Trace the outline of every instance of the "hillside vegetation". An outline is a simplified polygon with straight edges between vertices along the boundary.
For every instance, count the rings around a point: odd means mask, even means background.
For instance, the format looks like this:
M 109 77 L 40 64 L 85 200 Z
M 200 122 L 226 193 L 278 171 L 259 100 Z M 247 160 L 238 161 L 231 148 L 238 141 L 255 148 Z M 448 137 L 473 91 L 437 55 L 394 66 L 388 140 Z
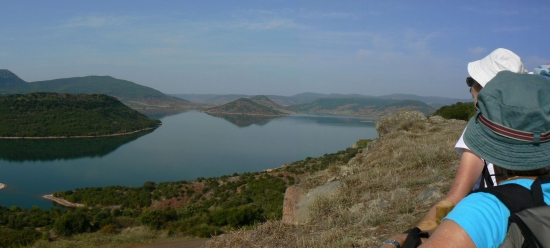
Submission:
M 397 100 L 373 98 L 321 98 L 312 102 L 289 106 L 286 108 L 297 112 L 308 113 L 333 114 L 337 114 L 369 116 L 381 116 L 395 113 L 401 110 L 417 110 L 427 115 L 434 112 L 436 110 L 423 102 L 415 100 Z
M 9 70 L 0 69 L 0 95 L 9 94 L 23 94 L 37 92 L 69 93 L 72 94 L 104 94 L 113 96 L 132 108 L 137 110 L 144 111 L 154 109 L 179 109 L 196 108 L 197 106 L 185 100 L 176 97 L 168 96 L 157 90 L 125 80 L 118 79 L 108 76 L 91 76 L 67 78 L 39 81 L 27 83 Z
M 25 95 L 19 94 L 0 96 L 0 137 L 59 137 L 82 136 L 101 136 L 126 133 L 155 128 L 162 123 L 158 120 L 153 120 L 126 106 L 113 97 L 105 95 L 64 94 L 50 93 L 31 93 Z
M 207 243 L 207 247 L 377 247 L 384 240 L 394 234 L 400 233 L 414 226 L 435 202 L 439 201 L 449 189 L 460 160 L 452 148 L 466 125 L 465 121 L 445 120 L 441 117 L 423 118 L 416 118 L 420 115 L 401 112 L 397 115 L 381 118 L 377 123 L 377 129 L 381 138 L 371 142 L 344 165 L 336 163 L 300 179 L 292 188 L 303 190 L 306 194 L 324 186 L 338 182 L 338 186 L 333 192 L 322 194 L 311 200 L 310 205 L 302 205 L 302 200 L 294 206 L 308 209 L 300 220 L 287 221 L 273 220 L 257 226 L 251 230 L 239 229 L 225 235 L 216 237 Z
M 164 183 L 145 182 L 141 187 L 131 187 L 115 186 L 77 189 L 58 192 L 52 192 L 54 196 L 86 205 L 78 208 L 55 208 L 44 210 L 34 207 L 30 210 L 13 206 L 9 208 L 0 206 L 0 247 L 19 247 L 19 245 L 29 245 L 36 247 L 112 247 L 116 244 L 120 245 L 143 242 L 144 243 L 159 239 L 164 240 L 171 237 L 193 236 L 210 237 L 243 227 L 248 228 L 263 222 L 280 220 L 282 216 L 284 191 L 301 178 L 333 166 L 345 165 L 367 145 L 368 141 L 361 141 L 354 147 L 317 158 L 307 158 L 277 169 L 259 172 L 228 175 L 214 178 L 199 178 L 193 181 L 162 182 Z
M 476 112 L 473 102 L 458 102 L 456 103 L 451 105 L 443 106 L 437 110 L 435 112 L 433 115 L 437 115 L 442 117 L 446 119 L 454 119 L 467 121 L 472 117 L 473 117 Z

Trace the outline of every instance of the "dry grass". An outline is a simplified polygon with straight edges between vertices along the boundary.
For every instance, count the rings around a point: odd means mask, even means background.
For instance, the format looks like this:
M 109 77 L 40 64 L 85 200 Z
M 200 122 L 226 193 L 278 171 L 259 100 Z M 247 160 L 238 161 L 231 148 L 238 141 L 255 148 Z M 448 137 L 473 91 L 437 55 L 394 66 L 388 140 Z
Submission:
M 285 224 L 279 221 L 271 221 L 260 225 L 251 230 L 242 229 L 217 237 L 207 243 L 207 247 L 377 247 L 383 240 L 392 235 L 403 231 L 415 225 L 438 199 L 433 199 L 426 201 L 417 201 L 417 195 L 428 188 L 434 188 L 440 191 L 442 197 L 449 188 L 460 161 L 453 148 L 467 122 L 461 121 L 448 121 L 444 123 L 432 124 L 425 120 L 410 120 L 395 126 L 395 130 L 388 132 L 381 138 L 370 144 L 345 166 L 330 166 L 327 170 L 318 172 L 301 180 L 299 185 L 306 189 L 322 185 L 329 180 L 338 180 L 344 183 L 336 194 L 319 197 L 313 203 L 307 223 L 296 225 Z
M 141 227 L 127 228 L 120 233 L 116 234 L 96 233 L 86 233 L 73 236 L 74 237 L 59 239 L 54 242 L 50 242 L 45 240 L 40 240 L 30 247 L 35 248 L 88 248 L 99 247 L 103 248 L 118 247 L 127 247 L 133 244 L 146 244 L 155 243 L 160 241 L 183 240 L 192 239 L 195 237 L 178 237 L 166 230 L 162 231 L 152 230 L 146 227 L 142 226 Z

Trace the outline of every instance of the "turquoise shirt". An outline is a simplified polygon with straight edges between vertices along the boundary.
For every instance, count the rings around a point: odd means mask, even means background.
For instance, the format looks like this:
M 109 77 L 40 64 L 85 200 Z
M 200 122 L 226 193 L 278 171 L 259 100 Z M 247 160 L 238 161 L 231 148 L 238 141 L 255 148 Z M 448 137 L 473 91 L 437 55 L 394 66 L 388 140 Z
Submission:
M 508 208 L 493 195 L 488 193 L 475 193 L 469 195 L 460 201 L 455 207 L 443 220 L 452 220 L 464 229 L 473 241 L 476 246 L 480 248 L 491 247 L 497 248 L 504 240 L 507 232 L 508 224 L 508 219 L 510 215 Z M 529 179 L 518 179 L 505 182 L 501 185 L 514 183 L 530 189 L 533 180 Z M 550 183 L 542 184 L 544 199 L 548 205 L 550 202 Z

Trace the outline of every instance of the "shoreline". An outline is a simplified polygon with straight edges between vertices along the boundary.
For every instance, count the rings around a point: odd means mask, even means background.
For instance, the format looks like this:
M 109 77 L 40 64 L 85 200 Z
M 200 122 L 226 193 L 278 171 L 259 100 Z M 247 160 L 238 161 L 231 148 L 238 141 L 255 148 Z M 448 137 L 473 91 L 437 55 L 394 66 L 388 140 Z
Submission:
M 53 194 L 48 194 L 50 195 L 43 195 L 42 197 L 49 200 L 53 201 L 61 205 L 68 207 L 72 207 L 76 208 L 79 207 L 83 207 L 84 205 L 85 204 L 76 203 L 72 203 L 64 199 L 60 198 L 54 197 Z
M 7 185 L 2 183 L 0 183 L 0 190 L 1 190 L 7 187 Z
M 88 136 L 55 136 L 35 137 L 0 137 L 0 139 L 57 139 L 78 138 L 91 138 L 110 137 L 119 136 L 132 134 L 140 132 L 158 128 L 160 125 L 156 127 L 142 129 L 130 132 L 113 134 L 104 135 Z

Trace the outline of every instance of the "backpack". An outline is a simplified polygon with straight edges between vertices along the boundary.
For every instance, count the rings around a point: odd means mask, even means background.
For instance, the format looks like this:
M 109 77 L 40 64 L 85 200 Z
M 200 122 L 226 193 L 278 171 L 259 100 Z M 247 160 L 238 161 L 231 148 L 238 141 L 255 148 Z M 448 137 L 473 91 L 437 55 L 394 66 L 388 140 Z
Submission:
M 545 203 L 542 190 L 542 184 L 550 182 L 550 175 L 538 177 L 531 186 L 531 190 L 517 184 L 508 184 L 491 187 L 489 183 L 488 187 L 474 191 L 471 193 L 482 192 L 492 194 L 498 198 L 510 211 L 508 231 L 504 241 L 498 248 L 535 248 L 550 247 L 550 206 Z M 402 247 L 405 248 L 411 248 L 418 247 L 421 243 L 421 238 L 429 238 L 429 234 L 417 228 L 413 228 L 406 231 L 407 237 Z
M 511 212 L 509 220 L 508 232 L 504 241 L 499 247 L 502 248 L 529 248 L 550 247 L 550 206 L 545 203 L 541 184 L 550 182 L 550 175 L 538 177 L 531 186 L 531 190 L 517 184 L 507 184 L 478 190 L 473 192 L 483 192 L 492 194 L 498 198 Z

